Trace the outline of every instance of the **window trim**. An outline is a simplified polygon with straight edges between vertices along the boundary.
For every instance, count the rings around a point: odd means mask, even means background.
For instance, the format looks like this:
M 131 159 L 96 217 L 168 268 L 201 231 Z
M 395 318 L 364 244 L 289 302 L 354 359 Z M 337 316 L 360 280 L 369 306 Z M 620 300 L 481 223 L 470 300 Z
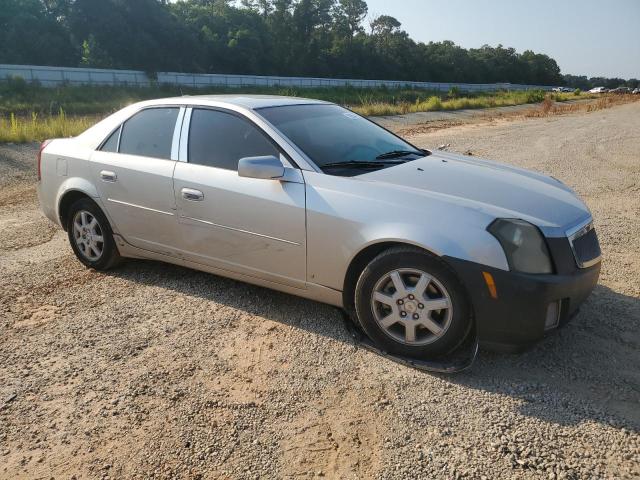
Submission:
M 183 122 L 180 143 L 179 162 L 191 163 L 188 158 L 191 124 L 191 120 L 194 110 L 210 110 L 231 115 L 242 120 L 246 121 L 260 132 L 275 148 L 278 152 L 282 161 L 283 158 L 288 164 L 283 165 L 286 167 L 302 170 L 298 165 L 279 143 L 263 128 L 246 115 L 240 112 L 217 106 L 201 105 L 188 105 L 186 111 Z M 221 169 L 229 171 L 230 170 L 210 165 L 204 165 L 193 163 L 193 165 L 199 165 L 204 167 Z
M 170 159 L 174 161 L 179 161 L 179 156 L 180 138 L 186 109 L 182 106 L 180 106 L 174 129 L 171 148 Z

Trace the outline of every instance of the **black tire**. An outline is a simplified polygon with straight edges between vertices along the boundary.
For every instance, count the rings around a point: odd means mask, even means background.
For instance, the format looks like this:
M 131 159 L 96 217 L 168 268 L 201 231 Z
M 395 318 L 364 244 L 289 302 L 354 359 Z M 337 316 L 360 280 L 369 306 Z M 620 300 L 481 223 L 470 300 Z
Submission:
M 88 198 L 82 198 L 71 205 L 67 218 L 67 231 L 70 244 L 78 260 L 86 266 L 101 271 L 107 270 L 116 266 L 120 263 L 122 258 L 119 253 L 113 237 L 113 233 L 108 220 L 100 208 L 95 202 Z M 89 258 L 80 248 L 75 237 L 74 222 L 76 218 L 82 212 L 88 212 L 97 222 L 98 226 L 96 232 L 100 233 L 103 240 L 101 243 L 101 254 L 96 258 Z
M 472 325 L 472 311 L 465 288 L 448 265 L 436 257 L 422 250 L 411 247 L 393 247 L 381 253 L 370 262 L 359 277 L 355 290 L 355 303 L 357 319 L 365 332 L 378 347 L 389 353 L 416 358 L 433 357 L 446 354 L 454 350 L 464 340 Z M 387 331 L 379 324 L 374 313 L 373 297 L 374 289 L 390 272 L 405 269 L 416 269 L 428 274 L 446 289 L 452 306 L 452 313 L 447 317 L 445 310 L 436 311 L 435 315 L 442 315 L 446 320 L 444 332 L 437 335 L 419 326 L 418 330 L 429 343 L 420 345 L 403 342 L 392 336 L 389 326 Z M 392 328 L 401 327 L 399 323 Z M 433 314 L 428 312 L 430 320 Z M 405 309 L 406 305 L 398 309 Z

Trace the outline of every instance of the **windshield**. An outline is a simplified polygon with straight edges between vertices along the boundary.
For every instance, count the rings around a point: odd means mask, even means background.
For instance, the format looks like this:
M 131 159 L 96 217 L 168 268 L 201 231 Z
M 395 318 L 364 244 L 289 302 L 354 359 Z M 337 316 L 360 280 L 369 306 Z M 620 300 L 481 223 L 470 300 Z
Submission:
M 389 158 L 408 160 L 427 155 L 425 153 L 373 123 L 346 109 L 333 104 L 314 104 L 261 108 L 258 112 L 292 141 L 320 168 L 327 167 L 335 168 L 337 164 L 345 163 L 345 168 L 353 168 L 355 162 L 379 162 L 381 168 L 402 162 L 384 162 Z

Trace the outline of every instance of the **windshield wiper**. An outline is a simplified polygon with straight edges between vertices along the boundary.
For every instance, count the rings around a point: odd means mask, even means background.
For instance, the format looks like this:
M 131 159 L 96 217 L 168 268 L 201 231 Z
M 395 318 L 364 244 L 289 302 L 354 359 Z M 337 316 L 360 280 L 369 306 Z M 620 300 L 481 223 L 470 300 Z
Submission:
M 376 159 L 387 159 L 403 157 L 411 154 L 421 156 L 425 156 L 425 153 L 417 151 L 411 150 L 395 150 L 388 152 L 384 153 L 377 156 Z
M 374 168 L 379 168 L 384 167 L 390 165 L 398 165 L 406 162 L 405 161 L 383 162 L 361 161 L 345 161 L 343 162 L 335 162 L 326 164 L 321 166 L 322 169 L 327 168 L 361 168 L 365 169 Z

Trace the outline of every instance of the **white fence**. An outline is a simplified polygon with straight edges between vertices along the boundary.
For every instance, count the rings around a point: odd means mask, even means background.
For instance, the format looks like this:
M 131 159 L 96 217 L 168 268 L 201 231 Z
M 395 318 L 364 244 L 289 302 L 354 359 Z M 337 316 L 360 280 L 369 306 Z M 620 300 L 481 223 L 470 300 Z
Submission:
M 0 81 L 12 77 L 19 77 L 29 82 L 38 82 L 44 86 L 51 87 L 63 84 L 80 85 L 115 85 L 148 86 L 154 83 L 198 88 L 215 86 L 222 87 L 269 86 L 296 87 L 300 88 L 349 86 L 361 88 L 385 87 L 390 88 L 408 87 L 438 91 L 447 91 L 454 86 L 465 92 L 507 90 L 552 89 L 548 86 L 523 85 L 506 83 L 480 84 L 425 82 L 321 78 L 264 76 L 221 74 L 196 74 L 169 72 L 158 72 L 155 80 L 150 79 L 145 72 L 130 70 L 114 70 L 86 68 L 56 67 L 0 64 Z

